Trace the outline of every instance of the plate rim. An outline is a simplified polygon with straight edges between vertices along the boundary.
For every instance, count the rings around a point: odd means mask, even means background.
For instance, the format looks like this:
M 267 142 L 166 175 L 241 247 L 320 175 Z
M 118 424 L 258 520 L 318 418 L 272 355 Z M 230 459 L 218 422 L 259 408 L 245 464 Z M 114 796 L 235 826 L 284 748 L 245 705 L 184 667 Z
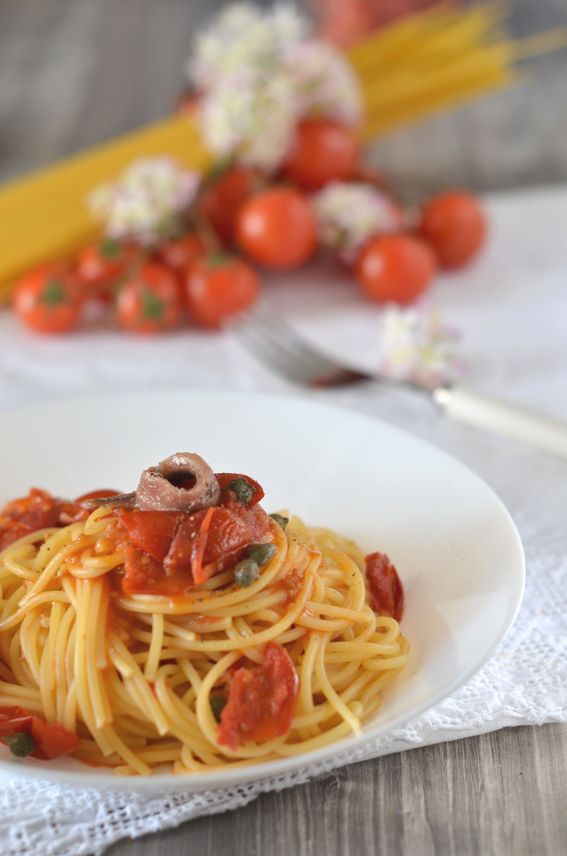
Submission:
M 313 775 L 307 768 L 321 764 L 322 770 L 357 762 L 361 758 L 343 759 L 350 753 L 359 755 L 366 745 L 376 739 L 388 735 L 434 707 L 457 691 L 485 666 L 514 624 L 522 604 L 526 579 L 526 562 L 522 541 L 512 515 L 496 491 L 473 469 L 457 457 L 434 443 L 383 419 L 337 403 L 313 401 L 311 397 L 253 390 L 222 389 L 218 390 L 175 386 L 170 388 L 92 393 L 66 396 L 52 400 L 6 408 L 2 415 L 17 418 L 21 414 L 54 412 L 80 406 L 85 403 L 128 399 L 171 398 L 198 396 L 205 398 L 225 397 L 287 401 L 292 405 L 341 414 L 380 428 L 442 456 L 480 484 L 496 503 L 513 539 L 516 573 L 514 599 L 503 620 L 499 634 L 484 654 L 465 671 L 420 703 L 381 726 L 368 724 L 373 730 L 359 735 L 349 735 L 322 748 L 268 762 L 255 763 L 245 767 L 212 772 L 182 775 L 166 773 L 141 777 L 119 777 L 110 772 L 97 774 L 99 780 L 89 783 L 88 764 L 84 770 L 57 770 L 0 758 L 0 774 L 57 784 L 72 789 L 103 791 L 118 791 L 142 794 L 163 790 L 163 795 L 178 792 L 191 793 L 237 787 L 278 778 L 290 774 L 300 781 L 304 767 L 304 775 Z

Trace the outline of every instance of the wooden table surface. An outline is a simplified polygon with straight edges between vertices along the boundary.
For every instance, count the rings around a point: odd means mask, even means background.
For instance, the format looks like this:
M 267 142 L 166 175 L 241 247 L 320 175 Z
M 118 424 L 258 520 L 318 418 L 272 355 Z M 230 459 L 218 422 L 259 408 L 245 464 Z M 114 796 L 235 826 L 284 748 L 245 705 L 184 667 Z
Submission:
M 318 781 L 283 792 L 264 795 L 245 808 L 224 815 L 198 819 L 174 830 L 113 846 L 111 856 L 170 856 L 183 852 L 219 856 L 364 856 L 372 854 L 479 856 L 560 856 L 567 853 L 567 727 L 549 725 L 538 728 L 522 727 L 412 751 L 346 767 Z M 222 5 L 216 0 L 44 0 L 0 0 L 0 181 L 7 179 L 162 116 L 175 101 L 192 33 L 210 12 Z M 494 95 L 447 115 L 384 138 L 373 148 L 373 159 L 410 195 L 449 185 L 462 184 L 482 190 L 567 180 L 567 51 L 531 64 L 529 80 L 519 89 Z M 512 31 L 520 36 L 547 27 L 567 24 L 567 0 L 511 0 Z

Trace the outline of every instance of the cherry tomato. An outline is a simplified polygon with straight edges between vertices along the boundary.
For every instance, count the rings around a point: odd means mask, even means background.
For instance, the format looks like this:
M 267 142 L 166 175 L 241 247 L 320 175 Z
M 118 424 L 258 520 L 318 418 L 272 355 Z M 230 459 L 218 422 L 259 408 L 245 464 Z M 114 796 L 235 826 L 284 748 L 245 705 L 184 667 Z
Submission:
M 159 248 L 158 255 L 168 267 L 177 272 L 182 273 L 191 266 L 206 253 L 206 246 L 201 236 L 193 232 L 168 242 Z
M 434 197 L 425 205 L 421 213 L 419 233 L 433 248 L 441 266 L 447 269 L 458 269 L 468 264 L 478 252 L 485 240 L 487 226 L 485 214 L 478 200 L 473 194 L 463 191 L 450 191 Z
M 76 277 L 67 267 L 59 264 L 51 264 L 30 272 L 17 283 L 13 299 L 14 309 L 26 326 L 35 331 L 43 333 L 66 333 L 78 327 L 81 315 L 82 299 Z
M 395 618 L 398 622 L 402 617 L 404 605 L 404 595 L 403 588 L 396 569 L 387 556 L 382 553 L 376 552 L 366 556 L 366 576 L 368 584 L 371 604 L 377 615 L 385 615 Z
M 0 739 L 7 744 L 15 735 L 28 734 L 32 739 L 29 755 L 44 760 L 50 760 L 72 752 L 80 746 L 81 742 L 77 735 L 56 722 L 46 722 L 44 718 L 31 713 L 25 708 L 15 706 L 13 707 L 0 707 Z
M 392 301 L 403 305 L 411 303 L 426 289 L 436 270 L 435 257 L 429 247 L 418 239 L 401 234 L 380 236 L 369 240 L 361 250 L 356 263 L 356 275 L 366 296 L 377 302 L 387 302 Z
M 216 178 L 210 180 L 203 193 L 201 201 L 201 208 L 207 220 L 224 246 L 229 248 L 234 242 L 237 219 L 239 211 L 246 199 L 251 196 L 260 181 L 257 173 L 251 169 L 241 166 L 233 166 L 225 170 Z
M 229 317 L 250 307 L 256 301 L 259 290 L 259 282 L 255 271 L 245 262 L 239 258 L 226 256 L 212 257 L 196 263 L 185 278 L 185 290 L 188 309 L 192 317 L 201 327 L 218 328 Z
M 258 194 L 246 201 L 240 211 L 237 223 L 237 240 L 240 247 L 250 258 L 266 267 L 284 269 L 294 268 L 306 262 L 315 250 L 317 237 L 316 219 L 309 199 L 299 191 L 284 187 L 276 187 Z
M 88 245 L 80 251 L 76 261 L 75 268 L 79 281 L 85 286 L 88 295 L 106 300 L 110 299 L 113 287 L 139 253 L 139 249 L 113 240 L 109 239 Z
M 294 142 L 284 164 L 284 174 L 293 182 L 305 190 L 317 190 L 332 181 L 346 181 L 354 175 L 359 156 L 359 146 L 355 131 L 351 128 L 328 119 L 314 118 L 303 120 L 298 124 Z
M 178 324 L 181 313 L 181 304 L 176 277 L 165 265 L 154 261 L 144 263 L 137 271 L 132 273 L 119 291 L 117 302 L 117 313 L 119 326 L 126 330 L 138 333 L 153 333 L 174 328 Z
M 219 742 L 234 750 L 242 743 L 250 741 L 264 742 L 286 734 L 290 729 L 297 701 L 299 689 L 299 677 L 294 665 L 285 648 L 274 642 L 269 642 L 265 648 L 262 666 L 239 667 L 232 676 L 227 702 L 221 713 L 218 735 Z

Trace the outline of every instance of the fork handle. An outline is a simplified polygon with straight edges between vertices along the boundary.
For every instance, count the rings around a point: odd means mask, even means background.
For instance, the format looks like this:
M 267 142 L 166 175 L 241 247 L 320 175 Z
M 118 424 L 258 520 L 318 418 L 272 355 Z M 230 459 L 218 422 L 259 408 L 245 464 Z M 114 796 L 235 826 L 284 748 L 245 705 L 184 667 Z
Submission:
M 449 387 L 439 387 L 432 392 L 433 400 L 445 414 L 457 420 L 521 440 L 546 451 L 567 459 L 567 424 L 544 414 L 523 406 L 511 404 L 460 385 Z

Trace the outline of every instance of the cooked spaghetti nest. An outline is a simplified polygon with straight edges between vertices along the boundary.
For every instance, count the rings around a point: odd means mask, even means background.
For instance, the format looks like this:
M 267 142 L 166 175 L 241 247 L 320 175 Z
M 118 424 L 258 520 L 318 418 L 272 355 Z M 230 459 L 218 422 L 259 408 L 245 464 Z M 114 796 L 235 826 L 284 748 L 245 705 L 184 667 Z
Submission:
M 0 706 L 20 705 L 79 734 L 82 743 L 73 756 L 93 765 L 105 765 L 124 775 L 148 775 L 158 766 L 180 774 L 214 770 L 281 758 L 321 748 L 352 732 L 360 734 L 362 723 L 374 715 L 380 706 L 382 688 L 405 667 L 409 647 L 395 618 L 377 616 L 367 603 L 363 555 L 356 545 L 327 529 L 309 528 L 295 517 L 284 532 L 274 521 L 272 531 L 276 552 L 253 585 L 238 589 L 231 570 L 217 574 L 182 597 L 170 598 L 151 595 L 123 596 L 110 573 L 125 561 L 107 535 L 110 508 L 102 505 L 84 522 L 28 534 L 0 554 Z M 228 671 L 241 657 L 262 664 L 264 647 L 270 640 L 285 646 L 299 675 L 299 693 L 290 731 L 283 736 L 261 743 L 246 743 L 233 750 L 217 741 L 218 726 L 210 704 L 211 691 L 226 684 Z

